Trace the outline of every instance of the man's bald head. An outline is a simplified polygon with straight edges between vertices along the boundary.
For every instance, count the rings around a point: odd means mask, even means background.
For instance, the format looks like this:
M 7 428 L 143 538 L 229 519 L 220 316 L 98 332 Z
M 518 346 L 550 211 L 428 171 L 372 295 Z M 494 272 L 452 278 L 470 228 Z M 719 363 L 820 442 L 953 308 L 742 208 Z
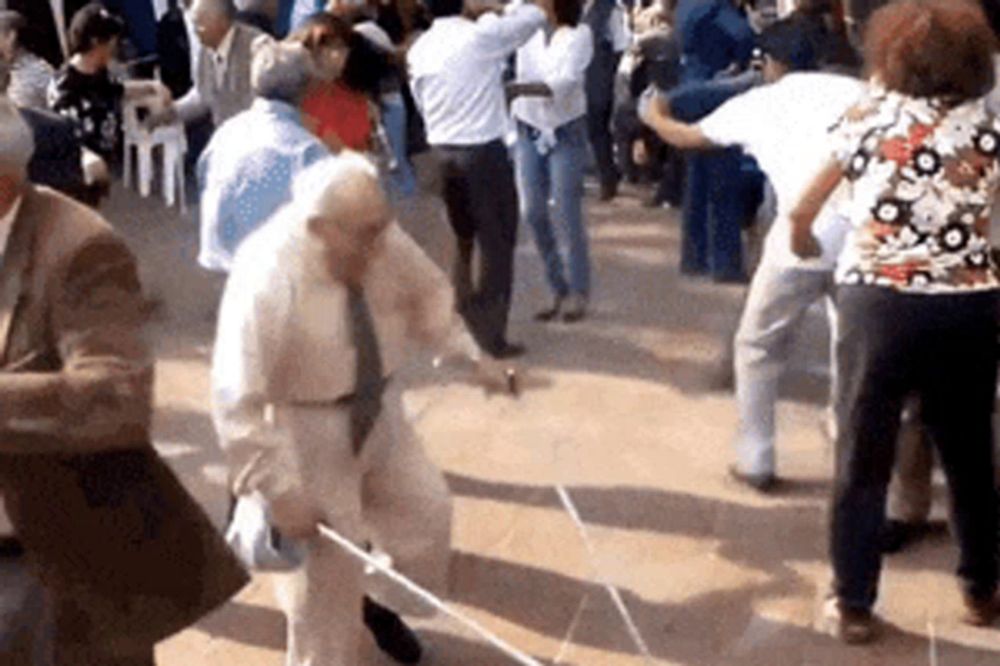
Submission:
M 391 221 L 392 214 L 374 166 L 359 153 L 345 152 L 314 165 L 302 175 L 295 187 L 296 200 L 301 202 L 310 233 L 324 245 L 328 256 L 328 267 L 335 278 L 347 281 L 360 280 L 371 258 L 379 251 L 382 235 Z
M 188 16 L 201 43 L 209 49 L 214 49 L 219 46 L 232 26 L 237 13 L 233 0 L 188 0 L 186 5 Z

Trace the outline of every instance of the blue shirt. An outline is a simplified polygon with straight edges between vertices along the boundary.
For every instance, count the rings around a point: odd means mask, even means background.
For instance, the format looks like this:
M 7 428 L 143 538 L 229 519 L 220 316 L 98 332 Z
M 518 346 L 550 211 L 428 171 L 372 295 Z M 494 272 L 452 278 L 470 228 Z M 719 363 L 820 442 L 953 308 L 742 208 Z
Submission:
M 751 58 L 755 42 L 755 36 L 747 18 L 730 0 L 680 0 L 675 11 L 675 23 L 682 51 L 683 81 L 707 80 L 734 63 L 746 65 Z
M 231 118 L 216 131 L 198 163 L 198 177 L 201 194 L 200 216 L 201 230 L 201 244 L 198 261 L 206 269 L 228 272 L 233 257 L 241 241 L 258 228 L 291 199 L 292 185 L 296 177 L 306 168 L 330 154 L 325 145 L 303 126 L 299 110 L 287 103 L 257 98 L 249 109 Z

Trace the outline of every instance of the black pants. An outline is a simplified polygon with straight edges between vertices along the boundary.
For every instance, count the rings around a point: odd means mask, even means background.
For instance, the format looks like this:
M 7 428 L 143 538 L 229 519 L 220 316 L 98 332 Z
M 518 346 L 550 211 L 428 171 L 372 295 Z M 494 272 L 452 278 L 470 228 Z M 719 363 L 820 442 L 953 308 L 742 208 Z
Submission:
M 517 235 L 518 205 L 512 167 L 506 147 L 498 140 L 487 144 L 467 146 L 437 146 L 441 160 L 443 197 L 458 244 L 459 261 L 458 272 L 471 270 L 471 249 L 474 243 L 480 253 L 480 270 L 470 289 L 459 289 L 459 310 L 474 337 L 487 352 L 496 352 L 506 345 L 506 332 L 512 289 L 514 253 Z
M 837 464 L 831 527 L 831 554 L 835 577 L 835 593 L 849 607 L 868 610 L 875 602 L 881 565 L 879 535 L 885 516 L 887 486 L 891 475 L 903 401 L 913 393 L 920 398 L 925 429 L 936 447 L 950 487 L 953 525 L 961 553 L 957 572 L 966 593 L 980 598 L 994 594 L 997 582 L 998 520 L 991 421 L 997 377 L 997 294 L 933 295 L 904 294 L 882 287 L 851 286 L 838 288 L 837 388 L 834 402 L 838 421 Z
M 602 42 L 595 46 L 594 56 L 586 72 L 585 82 L 587 101 L 587 121 L 589 138 L 601 184 L 606 187 L 617 185 L 619 178 L 619 172 L 615 164 L 614 143 L 611 133 L 611 125 L 614 103 L 614 81 L 621 55 L 615 52 L 606 44 Z

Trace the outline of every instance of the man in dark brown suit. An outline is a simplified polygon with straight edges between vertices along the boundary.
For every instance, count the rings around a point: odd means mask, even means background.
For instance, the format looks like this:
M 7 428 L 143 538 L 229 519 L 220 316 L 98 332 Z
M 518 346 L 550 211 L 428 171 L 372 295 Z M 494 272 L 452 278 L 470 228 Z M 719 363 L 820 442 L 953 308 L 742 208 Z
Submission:
M 152 362 L 141 336 L 141 293 L 134 258 L 108 225 L 92 211 L 51 190 L 27 184 L 24 170 L 32 151 L 31 134 L 12 105 L 0 97 L 0 491 L 30 569 L 45 590 L 52 629 L 51 663 L 58 666 L 151 666 L 155 643 L 187 626 L 235 594 L 248 580 L 211 523 L 152 449 L 148 434 L 151 412 Z

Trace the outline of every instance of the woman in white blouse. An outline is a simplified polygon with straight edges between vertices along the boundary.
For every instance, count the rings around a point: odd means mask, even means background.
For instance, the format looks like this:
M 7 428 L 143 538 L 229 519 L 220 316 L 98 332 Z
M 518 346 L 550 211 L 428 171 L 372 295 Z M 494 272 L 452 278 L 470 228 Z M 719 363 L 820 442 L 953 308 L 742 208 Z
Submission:
M 579 321 L 585 316 L 590 289 L 589 245 L 582 209 L 584 167 L 587 157 L 585 71 L 593 55 L 593 37 L 587 25 L 578 25 L 582 5 L 581 0 L 542 0 L 538 4 L 547 14 L 550 23 L 517 51 L 516 82 L 508 89 L 513 98 L 512 113 L 517 123 L 516 175 L 521 217 L 532 229 L 540 253 L 545 263 L 548 282 L 554 294 L 553 305 L 537 314 L 538 320 L 549 321 L 561 316 L 567 322 Z M 554 200 L 554 212 L 565 228 L 569 269 L 567 274 L 549 213 L 549 200 Z

